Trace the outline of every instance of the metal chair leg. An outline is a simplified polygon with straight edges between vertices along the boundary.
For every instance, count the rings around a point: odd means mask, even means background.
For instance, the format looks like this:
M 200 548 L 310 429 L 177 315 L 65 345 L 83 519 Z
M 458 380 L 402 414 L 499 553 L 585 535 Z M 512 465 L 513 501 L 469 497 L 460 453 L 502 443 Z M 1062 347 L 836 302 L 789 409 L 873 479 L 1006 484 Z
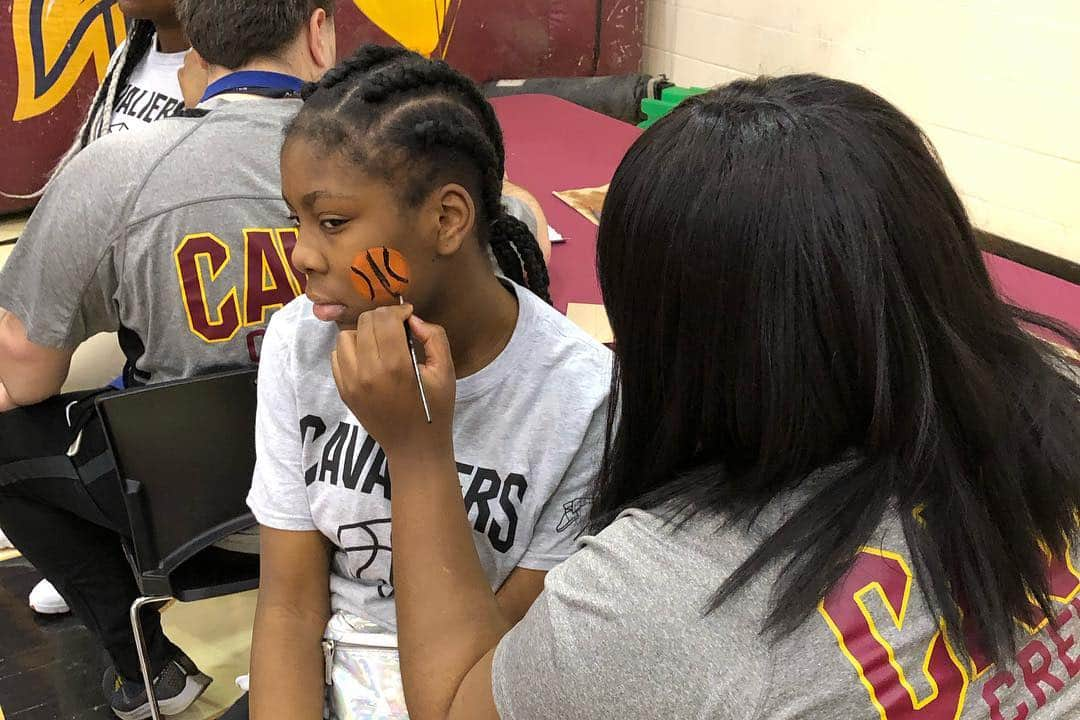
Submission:
M 140 611 L 145 607 L 163 604 L 171 600 L 170 596 L 153 596 L 151 597 L 140 597 L 135 600 L 130 609 L 130 619 L 136 642 L 136 647 L 142 676 L 153 720 L 162 720 L 153 686 L 153 679 L 150 672 L 148 654 L 140 616 Z

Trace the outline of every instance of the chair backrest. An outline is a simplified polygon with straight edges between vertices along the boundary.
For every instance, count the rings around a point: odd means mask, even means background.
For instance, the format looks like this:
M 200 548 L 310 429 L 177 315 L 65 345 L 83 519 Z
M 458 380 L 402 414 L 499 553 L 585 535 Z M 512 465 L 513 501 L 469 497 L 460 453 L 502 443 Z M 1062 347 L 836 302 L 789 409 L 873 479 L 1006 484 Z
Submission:
M 133 544 L 139 573 L 167 574 L 203 549 L 254 521 L 245 504 L 255 462 L 256 371 L 252 369 L 222 373 L 100 396 L 96 403 L 123 485 L 131 523 Z

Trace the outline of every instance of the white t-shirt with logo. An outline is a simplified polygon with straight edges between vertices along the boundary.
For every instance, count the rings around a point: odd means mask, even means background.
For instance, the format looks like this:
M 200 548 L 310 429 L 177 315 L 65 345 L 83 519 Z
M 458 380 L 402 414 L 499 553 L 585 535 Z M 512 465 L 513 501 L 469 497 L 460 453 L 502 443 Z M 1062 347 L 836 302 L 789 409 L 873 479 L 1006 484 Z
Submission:
M 133 70 L 126 83 L 117 90 L 109 132 L 133 129 L 176 114 L 185 107 L 177 73 L 182 66 L 187 51 L 165 53 L 158 50 L 158 41 L 155 35 L 150 49 Z
M 478 553 L 492 588 L 497 590 L 516 567 L 548 571 L 574 552 L 602 457 L 612 363 L 611 352 L 525 288 L 511 285 L 520 303 L 517 324 L 507 347 L 486 368 L 457 382 L 454 434 L 458 474 Z M 256 436 L 257 458 L 249 504 L 260 524 L 281 530 L 322 532 L 334 546 L 330 583 L 332 610 L 357 616 L 392 630 L 396 628 L 390 534 L 391 486 L 385 455 L 339 398 L 329 361 L 339 331 L 336 326 L 313 317 L 311 302 L 302 295 L 274 315 L 262 344 Z

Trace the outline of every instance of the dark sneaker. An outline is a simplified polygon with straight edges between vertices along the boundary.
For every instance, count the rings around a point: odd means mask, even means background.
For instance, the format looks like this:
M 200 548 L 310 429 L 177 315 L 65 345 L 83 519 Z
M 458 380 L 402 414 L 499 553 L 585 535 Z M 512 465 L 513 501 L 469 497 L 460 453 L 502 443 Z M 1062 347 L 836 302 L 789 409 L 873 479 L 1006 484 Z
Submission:
M 155 695 L 162 715 L 171 716 L 183 712 L 199 698 L 213 680 L 203 674 L 187 656 L 182 653 L 167 664 L 154 682 Z M 152 717 L 149 701 L 143 684 L 124 679 L 113 667 L 108 667 L 103 678 L 103 691 L 114 714 L 122 720 L 145 720 Z

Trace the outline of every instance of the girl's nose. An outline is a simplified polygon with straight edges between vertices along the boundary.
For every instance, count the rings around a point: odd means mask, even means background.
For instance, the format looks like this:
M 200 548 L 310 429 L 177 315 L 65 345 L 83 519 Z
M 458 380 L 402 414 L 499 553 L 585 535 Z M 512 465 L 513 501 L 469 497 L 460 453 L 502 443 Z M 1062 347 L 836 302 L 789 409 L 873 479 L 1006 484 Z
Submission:
M 315 246 L 310 240 L 306 239 L 304 231 L 300 231 L 292 255 L 292 261 L 296 270 L 306 275 L 325 273 L 328 267 L 326 258 Z

